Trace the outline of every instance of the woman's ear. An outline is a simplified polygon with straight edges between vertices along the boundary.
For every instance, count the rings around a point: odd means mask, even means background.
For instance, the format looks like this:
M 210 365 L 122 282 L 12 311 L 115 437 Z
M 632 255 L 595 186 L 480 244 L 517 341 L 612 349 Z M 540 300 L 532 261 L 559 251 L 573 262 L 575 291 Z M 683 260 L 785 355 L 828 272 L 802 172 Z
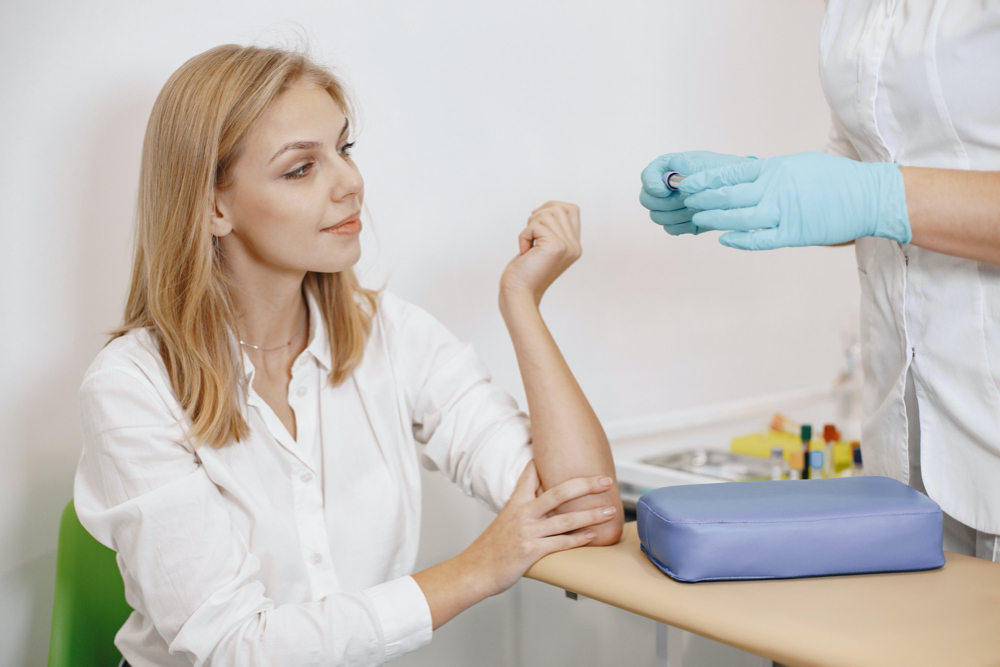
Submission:
M 210 203 L 210 222 L 212 235 L 218 238 L 224 237 L 232 231 L 233 227 L 229 219 L 225 212 L 225 206 L 220 202 L 220 198 L 217 192 Z

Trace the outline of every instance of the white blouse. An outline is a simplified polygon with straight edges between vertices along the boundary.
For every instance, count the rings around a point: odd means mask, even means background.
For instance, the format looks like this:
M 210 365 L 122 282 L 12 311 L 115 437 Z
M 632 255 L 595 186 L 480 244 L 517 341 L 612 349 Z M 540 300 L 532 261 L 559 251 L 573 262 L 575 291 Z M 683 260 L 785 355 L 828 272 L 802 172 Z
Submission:
M 508 500 L 518 476 L 532 456 L 528 420 L 510 396 L 490 383 L 489 373 L 469 345 L 460 342 L 428 313 L 389 294 L 382 294 L 361 365 L 337 388 L 328 383 L 331 359 L 327 332 L 313 300 L 309 346 L 294 362 L 288 400 L 295 413 L 298 439 L 293 439 L 272 410 L 252 389 L 253 367 L 244 353 L 248 390 L 242 399 L 251 435 L 242 442 L 193 449 L 186 439 L 188 423 L 173 391 L 152 333 L 136 329 L 103 348 L 86 374 L 80 392 L 84 444 L 75 482 L 75 506 L 81 522 L 100 542 L 115 550 L 133 612 L 116 637 L 116 645 L 134 667 L 158 665 L 284 665 L 376 664 L 390 661 L 431 641 L 431 614 L 420 588 L 410 576 L 417 554 L 421 513 L 419 463 L 437 470 L 497 512 Z
M 908 481 L 911 467 L 908 431 L 919 433 L 920 471 L 928 494 L 953 518 L 984 533 L 1000 534 L 1000 267 L 867 236 L 855 244 L 862 292 L 861 327 L 864 386 L 862 438 L 866 470 Z M 835 123 L 831 152 L 867 162 L 892 161 L 906 166 L 998 171 L 1000 162 L 1000 2 L 876 0 L 829 0 L 820 36 L 820 75 Z M 912 377 L 915 396 L 907 396 L 907 375 Z

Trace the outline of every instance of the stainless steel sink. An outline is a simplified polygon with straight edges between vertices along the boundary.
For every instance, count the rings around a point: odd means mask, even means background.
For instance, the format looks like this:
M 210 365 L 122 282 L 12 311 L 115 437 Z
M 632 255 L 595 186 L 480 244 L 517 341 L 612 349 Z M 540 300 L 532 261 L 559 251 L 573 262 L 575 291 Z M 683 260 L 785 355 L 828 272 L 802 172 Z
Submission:
M 726 451 L 703 448 L 695 448 L 642 459 L 643 463 L 726 481 L 746 481 L 770 479 L 770 465 L 767 459 L 731 453 Z

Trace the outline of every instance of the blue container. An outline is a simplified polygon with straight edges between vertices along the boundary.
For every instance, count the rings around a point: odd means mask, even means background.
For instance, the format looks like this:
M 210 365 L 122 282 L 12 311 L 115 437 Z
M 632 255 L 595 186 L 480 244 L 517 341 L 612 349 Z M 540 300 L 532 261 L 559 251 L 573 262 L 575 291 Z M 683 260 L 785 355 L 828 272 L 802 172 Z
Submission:
M 643 551 L 660 570 L 675 579 L 686 582 L 809 577 L 831 575 L 928 570 L 943 566 L 941 509 L 932 499 L 895 480 L 884 477 L 847 478 L 723 483 L 665 487 L 645 493 L 637 502 L 637 527 Z

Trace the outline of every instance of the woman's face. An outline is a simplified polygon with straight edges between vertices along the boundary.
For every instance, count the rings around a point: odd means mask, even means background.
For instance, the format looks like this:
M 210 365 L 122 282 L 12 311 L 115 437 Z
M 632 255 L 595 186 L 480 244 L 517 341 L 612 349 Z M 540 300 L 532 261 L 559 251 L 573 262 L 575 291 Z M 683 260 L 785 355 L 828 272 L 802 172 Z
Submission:
M 309 271 L 327 273 L 339 272 L 353 266 L 360 257 L 360 214 L 363 198 L 363 179 L 349 154 L 348 125 L 343 111 L 324 89 L 310 84 L 295 84 L 275 99 L 246 137 L 241 154 L 232 166 L 230 188 L 216 194 L 216 207 L 212 222 L 212 233 L 220 238 L 228 257 L 239 255 L 238 261 L 249 261 L 279 272 L 303 273 Z

